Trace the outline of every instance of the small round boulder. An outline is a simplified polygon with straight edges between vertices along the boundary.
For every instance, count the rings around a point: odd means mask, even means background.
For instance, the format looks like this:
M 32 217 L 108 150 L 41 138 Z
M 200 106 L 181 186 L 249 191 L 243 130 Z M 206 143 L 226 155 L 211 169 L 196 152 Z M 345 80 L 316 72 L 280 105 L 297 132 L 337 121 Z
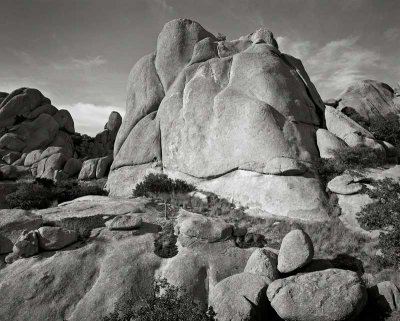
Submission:
M 297 229 L 291 231 L 283 238 L 280 249 L 278 257 L 278 268 L 279 272 L 284 273 L 289 273 L 301 268 L 310 263 L 313 258 L 314 254 L 314 249 L 312 241 L 308 234 L 301 230 Z
M 267 277 L 272 281 L 273 281 L 279 278 L 279 272 L 277 269 L 278 256 L 274 253 L 265 248 L 257 248 L 252 254 L 248 260 L 245 268 L 243 272 L 251 273 Z

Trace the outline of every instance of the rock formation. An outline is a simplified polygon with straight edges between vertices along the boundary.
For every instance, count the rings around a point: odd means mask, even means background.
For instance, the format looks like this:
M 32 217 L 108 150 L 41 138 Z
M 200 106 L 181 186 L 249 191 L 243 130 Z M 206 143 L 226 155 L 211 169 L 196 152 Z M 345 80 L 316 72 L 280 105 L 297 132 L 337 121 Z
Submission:
M 177 19 L 166 24 L 158 37 L 157 50 L 137 62 L 129 75 L 126 115 L 117 136 L 114 148 L 114 160 L 108 183 L 111 194 L 129 196 L 132 189 L 149 170 L 153 170 L 155 162 L 162 162 L 162 170 L 169 175 L 184 178 L 208 190 L 246 205 L 259 207 L 269 213 L 306 219 L 325 220 L 327 216 L 324 208 L 326 200 L 318 181 L 309 170 L 312 160 L 320 155 L 314 138 L 316 130 L 323 125 L 324 105 L 309 78 L 300 60 L 280 52 L 271 31 L 263 29 L 234 41 L 219 41 L 196 22 L 185 19 Z M 287 198 L 292 199 L 292 207 L 283 206 Z
M 30 88 L 20 88 L 9 94 L 1 93 L 0 112 L 0 179 L 13 179 L 30 174 L 35 177 L 54 180 L 56 173 L 58 178 L 73 177 L 78 175 L 81 169 L 83 160 L 95 157 L 107 156 L 105 159 L 101 158 L 92 178 L 104 177 L 107 173 L 111 164 L 114 142 L 122 120 L 121 116 L 116 112 L 111 113 L 103 131 L 94 138 L 84 135 L 75 132 L 74 122 L 68 110 L 59 110 L 51 104 L 51 101 L 38 90 Z M 82 143 L 87 136 L 88 145 Z
M 400 113 L 400 104 L 395 102 L 395 91 L 387 84 L 373 80 L 364 80 L 355 83 L 349 86 L 340 97 L 340 101 L 338 109 L 352 118 L 364 123 L 368 124 L 372 118 L 379 117 L 387 117 Z

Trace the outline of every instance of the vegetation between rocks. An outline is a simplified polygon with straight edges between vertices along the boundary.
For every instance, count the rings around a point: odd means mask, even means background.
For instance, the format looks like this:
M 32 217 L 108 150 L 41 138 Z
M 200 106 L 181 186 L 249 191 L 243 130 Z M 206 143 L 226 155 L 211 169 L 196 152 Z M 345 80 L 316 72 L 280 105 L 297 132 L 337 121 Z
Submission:
M 27 210 L 34 209 L 43 209 L 52 206 L 52 204 L 70 201 L 76 198 L 88 195 L 107 195 L 107 192 L 98 186 L 86 185 L 81 185 L 75 180 L 67 180 L 58 185 L 54 185 L 52 181 L 40 179 L 35 181 L 26 181 L 22 182 L 16 191 L 6 196 L 6 201 L 10 208 L 18 208 Z
M 343 174 L 347 170 L 361 170 L 370 167 L 376 167 L 384 165 L 384 160 L 375 151 L 368 147 L 360 146 L 356 147 L 347 147 L 337 151 L 334 151 L 334 158 L 324 159 L 320 158 L 315 163 L 316 169 L 322 181 L 326 185 L 333 177 Z
M 399 154 L 400 150 L 400 123 L 399 116 L 395 114 L 391 114 L 386 117 L 376 117 L 370 120 L 370 124 L 367 129 L 373 134 L 376 139 L 388 142 L 393 145 L 396 149 Z
M 396 267 L 400 267 L 400 184 L 391 179 L 387 178 L 386 179 L 377 181 L 370 183 L 374 187 L 371 189 L 366 189 L 366 194 L 372 198 L 374 202 L 363 207 L 360 213 L 358 213 L 357 217 L 362 227 L 368 230 L 379 229 L 384 231 L 379 238 L 379 246 L 381 249 L 383 254 L 382 261 L 387 265 Z
M 187 321 L 216 321 L 215 314 L 211 308 L 205 310 L 201 305 L 197 303 L 182 289 L 168 283 L 166 279 L 157 279 L 154 283 L 151 293 L 147 296 L 143 298 L 138 302 L 135 300 L 128 300 L 123 304 L 117 304 L 114 312 L 103 318 L 103 321 Z
M 169 222 L 162 228 L 162 231 L 158 235 L 154 242 L 154 253 L 162 258 L 169 258 L 173 257 L 178 254 L 178 249 L 176 245 L 177 237 L 174 233 L 174 225 Z

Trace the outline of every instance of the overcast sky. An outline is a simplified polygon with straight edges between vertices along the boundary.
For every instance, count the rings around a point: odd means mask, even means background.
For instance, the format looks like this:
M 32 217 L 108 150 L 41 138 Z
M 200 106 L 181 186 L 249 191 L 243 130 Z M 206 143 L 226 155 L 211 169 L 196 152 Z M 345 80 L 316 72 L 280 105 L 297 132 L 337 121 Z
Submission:
M 139 58 L 155 49 L 157 36 L 164 24 L 172 19 L 182 17 L 197 21 L 214 34 L 221 32 L 232 40 L 262 27 L 269 28 L 278 40 L 281 50 L 301 58 L 312 79 L 323 98 L 335 97 L 352 82 L 359 79 L 375 79 L 386 82 L 393 86 L 400 80 L 400 0 L 393 0 L 183 0 L 0 0 L 0 91 L 10 91 L 19 87 L 28 86 L 37 88 L 50 98 L 56 107 L 70 109 L 78 132 L 93 134 L 101 131 L 112 109 L 124 113 L 126 81 L 130 69 Z

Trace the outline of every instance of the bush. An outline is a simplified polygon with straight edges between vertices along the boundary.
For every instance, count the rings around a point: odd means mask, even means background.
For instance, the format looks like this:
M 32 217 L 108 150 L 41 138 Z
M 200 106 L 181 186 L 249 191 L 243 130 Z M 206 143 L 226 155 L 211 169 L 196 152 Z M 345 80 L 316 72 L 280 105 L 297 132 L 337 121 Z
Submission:
M 107 191 L 96 185 L 80 185 L 77 180 L 67 180 L 54 187 L 53 192 L 58 203 L 66 202 L 83 196 L 92 195 L 97 195 L 106 196 L 108 195 Z
M 365 192 L 376 202 L 374 202 L 363 207 L 357 217 L 362 227 L 368 230 L 375 229 L 380 229 L 385 231 L 379 235 L 379 245 L 382 251 L 384 263 L 391 266 L 400 267 L 400 185 L 391 179 L 386 178 L 386 179 L 374 182 L 372 184 L 374 188 Z
M 392 114 L 385 117 L 376 117 L 370 120 L 370 125 L 368 129 L 378 140 L 383 140 L 388 142 L 396 147 L 397 151 L 400 151 L 400 123 L 399 118 L 396 114 Z
M 153 194 L 157 195 L 162 194 L 187 193 L 196 190 L 194 186 L 183 181 L 178 179 L 173 180 L 164 174 L 153 174 L 151 173 L 145 177 L 144 181 L 138 184 L 133 191 L 134 196 L 138 197 L 141 196 L 150 196 Z
M 176 245 L 177 240 L 177 236 L 174 233 L 174 226 L 172 223 L 168 223 L 162 230 L 157 237 L 154 242 L 154 253 L 160 257 L 163 258 L 169 258 L 173 257 L 178 254 L 178 249 Z
M 169 284 L 165 279 L 161 279 L 154 282 L 153 288 L 150 294 L 139 302 L 129 300 L 124 304 L 117 305 L 114 312 L 104 318 L 103 321 L 190 321 L 214 321 L 215 314 L 211 308 L 207 311 L 201 307 L 201 305 L 197 303 L 182 289 Z
M 29 210 L 30 209 L 41 209 L 50 207 L 55 202 L 59 203 L 69 201 L 82 196 L 91 195 L 107 195 L 107 192 L 97 186 L 80 185 L 76 180 L 69 180 L 64 182 L 60 185 L 55 186 L 51 180 L 38 179 L 34 182 L 23 182 L 16 191 L 6 196 L 6 201 L 10 208 L 17 208 Z
M 359 146 L 357 147 L 347 147 L 340 150 L 334 152 L 334 157 L 329 159 L 320 159 L 315 162 L 315 166 L 322 180 L 325 184 L 334 177 L 343 174 L 347 170 L 361 170 L 365 168 L 371 167 L 375 167 L 383 165 L 384 161 L 375 151 L 368 147 Z
M 18 187 L 17 191 L 11 193 L 6 196 L 6 201 L 10 208 L 18 208 L 26 210 L 33 209 L 41 209 L 45 208 L 50 207 L 54 199 L 54 195 L 51 189 L 37 183 L 26 183 Z

